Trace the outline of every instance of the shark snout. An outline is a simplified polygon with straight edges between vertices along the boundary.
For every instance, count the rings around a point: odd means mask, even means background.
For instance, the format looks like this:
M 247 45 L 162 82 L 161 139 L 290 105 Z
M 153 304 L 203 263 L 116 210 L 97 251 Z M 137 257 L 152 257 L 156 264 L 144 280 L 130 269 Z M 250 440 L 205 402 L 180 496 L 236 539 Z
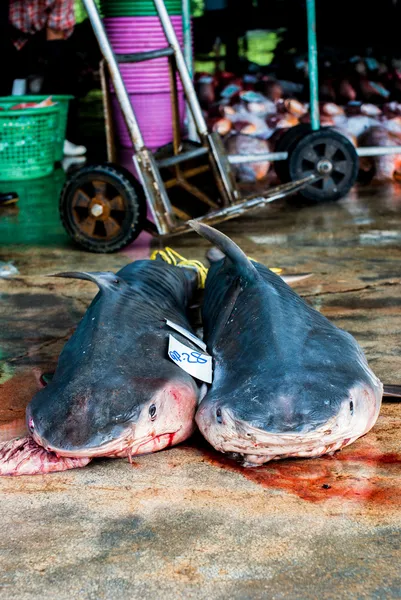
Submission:
M 237 434 L 234 420 L 229 409 L 219 402 L 215 402 L 203 401 L 198 409 L 195 419 L 199 429 L 204 437 L 215 447 L 224 452 L 224 443 L 235 438 Z

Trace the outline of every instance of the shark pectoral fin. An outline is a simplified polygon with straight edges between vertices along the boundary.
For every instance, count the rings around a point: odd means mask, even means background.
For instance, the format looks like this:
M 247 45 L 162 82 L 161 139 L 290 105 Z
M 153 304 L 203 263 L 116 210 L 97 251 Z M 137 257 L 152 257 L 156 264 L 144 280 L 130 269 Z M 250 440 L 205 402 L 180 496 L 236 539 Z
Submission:
M 296 282 L 301 281 L 310 277 L 314 274 L 312 273 L 300 273 L 302 274 L 286 275 L 279 275 L 283 281 L 290 285 Z
M 112 272 L 64 272 L 55 274 L 49 276 L 55 277 L 79 279 L 89 281 L 95 283 L 101 291 L 110 290 L 117 291 L 128 285 L 125 281 Z
M 397 398 L 401 398 L 401 385 L 384 384 L 383 389 L 383 395 L 384 397 Z

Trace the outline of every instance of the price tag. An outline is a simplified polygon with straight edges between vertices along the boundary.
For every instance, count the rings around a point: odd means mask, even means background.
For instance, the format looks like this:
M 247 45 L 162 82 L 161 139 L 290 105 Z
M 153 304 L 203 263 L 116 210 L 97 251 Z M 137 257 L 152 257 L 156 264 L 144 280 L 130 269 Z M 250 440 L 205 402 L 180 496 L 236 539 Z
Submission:
M 197 350 L 193 350 L 193 349 L 180 342 L 170 334 L 168 352 L 169 358 L 182 369 L 197 379 L 198 379 L 207 383 L 212 383 L 212 357 Z
M 205 343 L 183 327 L 167 319 L 166 320 L 166 324 L 170 327 L 189 339 L 194 343 L 205 351 L 207 347 Z

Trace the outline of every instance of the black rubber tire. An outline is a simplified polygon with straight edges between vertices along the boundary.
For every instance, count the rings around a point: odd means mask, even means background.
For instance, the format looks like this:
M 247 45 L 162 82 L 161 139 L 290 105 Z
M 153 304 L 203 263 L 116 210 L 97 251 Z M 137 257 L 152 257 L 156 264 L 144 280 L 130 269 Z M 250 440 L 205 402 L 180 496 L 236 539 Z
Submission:
M 311 131 L 310 125 L 304 123 L 292 127 L 283 133 L 278 140 L 274 152 L 288 152 L 289 156 L 290 157 L 294 148 L 303 137 Z M 274 168 L 281 183 L 287 183 L 291 181 L 289 171 L 289 159 L 285 160 L 274 162 Z
M 59 204 L 60 218 L 65 229 L 74 242 L 86 250 L 96 253 L 113 253 L 123 248 L 136 239 L 143 229 L 146 217 L 146 201 L 144 191 L 133 175 L 127 169 L 110 163 L 85 166 L 72 174 L 67 180 L 61 192 Z M 73 212 L 73 202 L 76 192 L 83 187 L 89 189 L 92 181 L 99 181 L 106 184 L 108 190 L 114 189 L 122 199 L 124 205 L 123 210 L 119 210 L 120 232 L 110 239 L 103 239 L 98 235 L 89 235 L 79 228 L 76 216 Z
M 304 188 L 299 192 L 301 196 L 313 202 L 332 201 L 337 200 L 345 196 L 356 182 L 359 170 L 359 160 L 355 147 L 346 137 L 328 127 L 325 127 L 319 130 L 305 135 L 296 145 L 289 157 L 289 172 L 291 181 L 299 180 L 314 172 L 318 173 L 317 164 L 323 159 L 329 159 L 332 164 L 332 171 L 316 182 Z

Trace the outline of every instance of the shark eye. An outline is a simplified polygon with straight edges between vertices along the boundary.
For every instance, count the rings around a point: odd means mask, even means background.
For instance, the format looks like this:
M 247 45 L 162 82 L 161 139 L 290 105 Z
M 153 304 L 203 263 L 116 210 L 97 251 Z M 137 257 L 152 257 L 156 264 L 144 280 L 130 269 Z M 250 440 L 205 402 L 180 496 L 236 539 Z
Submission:
M 352 416 L 354 411 L 354 406 L 353 401 L 350 401 L 350 412 Z
M 120 283 L 119 279 L 115 278 L 113 282 L 117 285 Z
M 218 408 L 216 411 L 216 419 L 219 424 L 223 423 L 222 422 L 222 413 L 221 408 Z
M 149 413 L 151 420 L 154 420 L 156 417 L 156 405 L 154 404 L 152 404 L 149 409 Z

